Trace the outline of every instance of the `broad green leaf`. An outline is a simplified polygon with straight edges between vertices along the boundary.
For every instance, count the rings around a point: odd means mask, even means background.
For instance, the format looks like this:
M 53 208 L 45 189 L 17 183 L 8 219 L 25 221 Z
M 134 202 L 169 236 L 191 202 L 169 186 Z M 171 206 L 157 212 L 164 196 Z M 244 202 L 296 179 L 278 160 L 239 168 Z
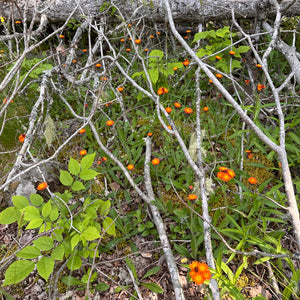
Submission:
M 42 257 L 37 263 L 36 268 L 37 266 L 37 270 L 40 276 L 44 278 L 47 281 L 50 275 L 53 271 L 54 267 L 54 259 L 50 257 Z
M 106 232 L 110 235 L 114 235 L 116 234 L 115 229 L 115 227 L 114 220 L 109 217 L 106 217 L 103 221 L 103 228 L 105 231 Z
M 137 282 L 139 282 L 138 279 L 138 278 L 135 266 L 131 258 L 127 257 L 125 257 L 125 261 L 129 269 L 131 270 L 134 277 Z
M 161 267 L 160 266 L 156 266 L 154 267 L 148 271 L 146 273 L 142 278 L 143 279 L 147 278 L 155 274 L 160 271 Z
M 51 257 L 56 260 L 63 260 L 64 256 L 64 246 L 61 244 L 56 247 L 54 249 L 51 254 Z
M 99 173 L 95 171 L 90 169 L 87 169 L 80 172 L 80 178 L 84 180 L 90 180 L 96 177 Z
M 52 208 L 51 202 L 50 200 L 43 206 L 42 210 L 42 214 L 44 218 L 48 217 L 50 215 Z
M 75 181 L 72 186 L 72 190 L 75 191 L 79 191 L 85 189 L 85 187 L 82 182 L 78 181 Z
M 54 246 L 54 244 L 53 240 L 49 237 L 41 237 L 36 240 L 33 241 L 34 246 L 35 246 L 39 249 L 43 251 L 47 251 L 51 250 Z
M 103 282 L 101 282 L 95 286 L 94 289 L 101 292 L 101 291 L 105 291 L 109 289 L 110 287 L 109 285 Z
M 153 69 L 149 69 L 148 72 L 152 83 L 155 84 L 156 84 L 159 78 L 159 72 L 158 68 L 151 68 Z
M 29 201 L 26 197 L 22 196 L 12 196 L 12 201 L 15 207 L 19 209 L 22 209 L 30 205 L 29 202 Z
M 76 270 L 80 269 L 80 268 L 82 265 L 82 261 L 80 257 L 81 256 L 76 255 L 72 255 L 69 259 L 67 263 L 67 267 L 71 270 Z
M 245 53 L 249 51 L 250 49 L 250 47 L 248 46 L 241 46 L 237 48 L 236 53 L 240 54 L 241 53 Z
M 21 215 L 20 211 L 14 207 L 8 207 L 0 213 L 0 224 L 10 224 L 15 222 L 18 221 Z
M 54 207 L 51 212 L 50 215 L 50 219 L 52 222 L 57 220 L 59 213 L 57 208 L 55 207 Z
M 195 34 L 193 42 L 199 41 L 201 39 L 205 39 L 209 34 L 209 32 L 207 31 L 202 31 L 204 32 L 197 33 Z
M 204 57 L 207 53 L 207 51 L 203 48 L 199 49 L 199 50 L 196 54 L 197 56 L 201 58 L 202 57 Z
M 28 224 L 27 223 L 26 230 L 30 229 L 34 229 L 40 227 L 42 224 L 44 220 L 41 218 L 34 218 L 36 219 L 32 219 Z
M 150 290 L 155 293 L 159 293 L 160 294 L 164 292 L 164 291 L 158 284 L 151 282 L 153 283 L 141 283 L 141 285 L 142 285 Z
M 78 244 L 80 240 L 80 236 L 77 232 L 71 239 L 71 250 L 73 251 L 77 244 Z
M 223 262 L 222 261 L 221 266 L 222 270 L 225 272 L 230 282 L 230 283 L 234 284 L 233 280 L 234 278 L 234 276 L 230 268 Z
M 96 153 L 94 152 L 95 153 L 85 155 L 82 159 L 80 163 L 81 167 L 81 170 L 85 170 L 91 167 L 95 159 L 95 157 Z
M 41 195 L 37 194 L 31 194 L 30 196 L 30 200 L 32 204 L 32 205 L 36 206 L 40 206 L 44 201 L 43 197 Z
M 63 276 L 61 279 L 61 280 L 64 284 L 68 286 L 77 285 L 84 285 L 84 283 L 78 279 L 72 276 Z
M 34 270 L 35 264 L 33 261 L 22 260 L 18 260 L 18 261 L 13 262 L 8 268 L 5 273 L 5 278 L 4 282 L 2 286 L 4 286 L 17 283 L 23 280 L 24 279 Z
M 69 172 L 64 170 L 60 170 L 60 181 L 64 186 L 68 186 L 72 185 L 73 181 L 73 178 Z
M 154 60 L 154 62 L 160 60 L 161 60 L 164 55 L 164 53 L 160 50 L 152 50 L 149 55 L 149 61 L 153 62 Z
M 68 168 L 69 172 L 73 175 L 78 175 L 80 171 L 80 166 L 79 162 L 71 157 L 68 164 Z
M 36 207 L 32 206 L 27 206 L 26 208 L 25 206 L 24 213 L 24 220 L 26 221 L 30 221 L 37 218 L 40 218 L 40 213 L 38 209 Z
M 111 207 L 111 201 L 109 200 L 105 201 L 101 200 L 99 202 L 101 206 L 100 207 L 100 213 L 102 216 L 106 216 L 108 214 Z
M 230 33 L 229 27 L 228 26 L 224 26 L 226 27 L 221 28 L 216 31 L 216 35 L 219 37 L 223 37 L 222 38 L 228 33 Z
M 88 241 L 92 241 L 96 239 L 100 238 L 100 235 L 96 227 L 92 226 L 89 227 L 82 232 L 82 235 L 84 239 Z
M 27 259 L 32 259 L 37 257 L 41 255 L 41 251 L 37 248 L 34 246 L 26 246 L 26 247 L 21 250 L 21 251 L 16 254 L 17 257 Z

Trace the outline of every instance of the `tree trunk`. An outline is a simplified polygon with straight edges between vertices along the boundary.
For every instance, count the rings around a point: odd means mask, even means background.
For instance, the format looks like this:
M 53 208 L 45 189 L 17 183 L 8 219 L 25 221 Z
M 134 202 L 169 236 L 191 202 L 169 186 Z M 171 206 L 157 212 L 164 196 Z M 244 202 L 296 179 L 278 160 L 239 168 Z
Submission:
M 170 5 L 175 23 L 180 23 L 184 24 L 192 22 L 197 23 L 230 19 L 232 18 L 232 8 L 235 12 L 236 18 L 243 19 L 261 17 L 259 18 L 273 17 L 275 14 L 274 6 L 270 0 L 170 0 Z M 71 0 L 0 0 L 0 15 L 5 18 L 9 17 L 11 13 L 11 6 L 14 6 L 14 19 L 22 19 L 22 14 L 26 6 L 26 2 L 28 2 L 29 21 L 32 16 L 36 6 L 39 12 L 36 17 L 36 21 L 39 21 L 39 17 L 45 8 L 48 19 L 52 22 L 63 22 L 75 9 L 78 2 L 80 3 L 74 14 L 74 19 L 79 19 L 86 15 L 93 16 L 100 16 L 100 8 L 104 2 L 110 2 L 107 0 L 81 0 L 77 1 Z M 141 17 L 145 17 L 156 22 L 165 22 L 165 12 L 161 0 L 145 0 L 141 1 L 133 0 L 118 0 L 114 2 L 122 12 L 126 20 L 133 20 Z M 281 5 L 284 15 L 289 16 L 300 15 L 300 0 L 282 0 Z M 119 22 L 119 18 L 114 18 L 114 20 Z

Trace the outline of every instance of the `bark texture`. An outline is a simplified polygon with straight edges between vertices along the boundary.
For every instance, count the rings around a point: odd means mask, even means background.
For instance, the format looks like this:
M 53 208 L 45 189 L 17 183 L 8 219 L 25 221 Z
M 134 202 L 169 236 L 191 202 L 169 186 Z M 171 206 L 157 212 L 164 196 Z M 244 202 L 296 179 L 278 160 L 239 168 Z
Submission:
M 36 18 L 36 22 L 41 14 L 45 12 L 50 21 L 55 22 L 63 22 L 70 14 L 79 3 L 79 7 L 74 14 L 75 19 L 83 18 L 83 16 L 100 16 L 100 10 L 99 9 L 104 2 L 114 3 L 122 12 L 127 20 L 132 20 L 142 17 L 158 22 L 165 22 L 165 16 L 164 8 L 161 0 L 118 0 L 114 1 L 104 0 L 12 0 L 6 1 L 0 0 L 0 15 L 7 18 L 11 15 L 11 7 L 13 7 L 14 16 L 15 20 L 23 17 L 19 15 L 24 11 L 27 1 L 29 15 L 28 19 L 32 18 L 33 11 L 36 3 L 39 13 Z M 263 19 L 269 17 L 273 17 L 275 14 L 274 4 L 273 6 L 270 0 L 177 0 L 169 0 L 174 21 L 176 23 L 183 23 L 191 22 L 200 23 L 209 21 L 231 19 L 232 17 L 231 11 L 234 9 L 236 18 L 254 18 L 258 16 Z M 300 0 L 281 0 L 281 6 L 284 15 L 289 16 L 300 15 Z M 114 19 L 119 22 L 119 18 L 115 17 Z

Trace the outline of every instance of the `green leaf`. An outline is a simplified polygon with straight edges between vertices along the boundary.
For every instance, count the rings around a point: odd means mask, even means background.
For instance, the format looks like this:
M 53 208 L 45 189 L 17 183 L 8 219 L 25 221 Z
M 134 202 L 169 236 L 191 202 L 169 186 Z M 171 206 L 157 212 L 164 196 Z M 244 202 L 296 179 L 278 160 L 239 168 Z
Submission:
M 81 164 L 81 170 L 85 170 L 91 167 L 95 159 L 96 152 L 95 154 L 95 152 L 91 154 L 85 155 L 81 161 L 80 166 Z
M 129 269 L 131 270 L 136 281 L 139 282 L 138 279 L 136 269 L 133 262 L 131 258 L 127 257 L 125 257 L 125 261 Z
M 51 257 L 56 260 L 63 260 L 64 256 L 64 246 L 61 244 L 56 247 L 54 249 L 51 254 Z
M 103 229 L 110 235 L 116 235 L 115 228 L 114 220 L 109 217 L 106 217 L 103 221 Z
M 152 83 L 155 84 L 156 84 L 159 78 L 159 72 L 158 68 L 151 68 L 153 69 L 149 69 L 148 72 Z
M 209 32 L 207 31 L 202 31 L 204 32 L 197 33 L 195 34 L 193 42 L 200 41 L 198 40 L 203 39 L 207 38 L 208 34 L 209 36 Z
M 158 293 L 160 294 L 164 292 L 164 291 L 158 284 L 154 283 L 142 283 L 140 284 L 147 288 L 153 292 Z
M 78 175 L 80 171 L 80 166 L 79 162 L 71 157 L 68 164 L 68 168 L 69 172 L 73 175 Z
M 237 48 L 236 52 L 237 54 L 244 53 L 248 52 L 250 49 L 250 47 L 248 46 L 241 46 Z
M 74 270 L 79 270 L 82 265 L 82 261 L 80 257 L 81 256 L 76 255 L 72 255 L 69 259 L 67 263 L 67 267 L 71 270 L 73 271 Z
M 148 271 L 147 272 L 142 278 L 143 279 L 147 278 L 155 274 L 160 271 L 161 267 L 160 266 L 156 266 L 154 267 Z
M 191 257 L 191 256 L 190 252 L 186 249 L 186 247 L 179 245 L 175 243 L 173 244 L 176 251 L 184 257 L 188 257 L 187 258 Z
M 16 254 L 17 257 L 27 259 L 32 259 L 37 257 L 41 255 L 41 251 L 37 248 L 34 246 L 26 246 L 26 247 L 21 250 L 21 251 Z
M 73 251 L 77 244 L 78 244 L 80 240 L 80 236 L 77 232 L 71 239 L 71 250 Z
M 40 218 L 40 213 L 38 209 L 36 207 L 32 206 L 27 206 L 26 208 L 25 206 L 24 213 L 24 220 L 26 221 L 30 221 L 37 218 Z
M 42 210 L 42 214 L 44 218 L 48 217 L 50 214 L 52 210 L 52 207 L 50 199 L 43 207 Z
M 103 282 L 102 282 L 98 284 L 93 288 L 96 290 L 102 292 L 100 291 L 105 291 L 109 289 L 110 287 L 109 285 Z
M 159 60 L 161 60 L 164 55 L 164 53 L 160 50 L 152 50 L 149 55 L 149 61 L 151 62 L 155 62 Z
M 42 257 L 37 263 L 37 270 L 41 277 L 42 277 L 47 281 L 50 275 L 53 271 L 54 267 L 54 259 L 50 257 Z
M 226 27 L 221 28 L 216 31 L 216 35 L 219 37 L 223 37 L 222 38 L 228 33 L 230 33 L 229 27 L 228 26 L 224 26 Z
M 17 283 L 23 280 L 24 279 L 34 270 L 35 264 L 34 262 L 25 260 L 19 260 L 14 262 L 8 267 L 8 268 L 5 273 L 5 278 L 4 282 L 2 286 L 4 286 Z
M 53 240 L 49 237 L 41 237 L 36 240 L 33 241 L 34 246 L 35 246 L 39 249 L 43 251 L 47 251 L 51 250 L 54 246 L 54 244 Z
M 200 48 L 196 54 L 199 58 L 200 56 L 200 58 L 205 56 L 206 54 L 207 56 L 207 52 L 206 49 L 202 48 L 201 49 Z
M 30 229 L 34 229 L 40 227 L 42 224 L 44 220 L 41 218 L 34 218 L 36 219 L 32 219 L 28 224 L 26 227 L 26 230 Z
M 293 132 L 289 132 L 288 134 L 294 142 L 296 142 L 299 146 L 300 144 L 300 137 L 294 133 Z
M 30 196 L 30 200 L 32 204 L 32 205 L 36 206 L 40 206 L 44 201 L 43 197 L 41 195 L 37 194 L 31 194 Z
M 50 219 L 52 222 L 57 220 L 59 213 L 57 208 L 55 207 L 54 207 L 51 212 L 50 215 Z
M 30 205 L 29 202 L 29 201 L 26 197 L 22 196 L 12 196 L 12 201 L 15 207 L 19 209 L 22 209 Z
M 21 215 L 20 211 L 14 207 L 8 207 L 0 213 L 0 224 L 11 224 L 19 220 L 19 219 Z
M 70 286 L 75 285 L 73 286 L 80 285 L 84 285 L 84 283 L 78 279 L 72 276 L 63 276 L 61 279 L 61 280 L 65 285 Z
M 82 182 L 78 181 L 75 181 L 72 186 L 72 190 L 75 191 L 79 191 L 85 189 L 85 187 Z
M 100 238 L 100 235 L 96 227 L 92 226 L 89 227 L 82 232 L 82 235 L 84 239 L 88 241 L 92 241 L 96 239 Z
M 99 173 L 95 171 L 90 169 L 87 169 L 80 172 L 80 178 L 84 180 L 90 180 L 96 177 Z
M 100 213 L 102 216 L 106 216 L 108 214 L 111 207 L 111 201 L 109 200 L 105 201 L 101 200 L 99 202 L 101 206 L 100 207 Z
M 68 186 L 72 185 L 74 179 L 73 178 L 69 172 L 64 170 L 60 170 L 60 181 L 64 186 Z

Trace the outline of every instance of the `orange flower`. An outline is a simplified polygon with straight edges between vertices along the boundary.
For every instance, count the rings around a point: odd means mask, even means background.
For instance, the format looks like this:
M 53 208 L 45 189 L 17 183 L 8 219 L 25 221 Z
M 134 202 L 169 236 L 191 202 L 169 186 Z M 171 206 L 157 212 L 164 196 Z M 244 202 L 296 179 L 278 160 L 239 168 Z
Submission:
M 87 154 L 87 152 L 84 148 L 84 150 L 82 150 L 78 153 L 83 156 Z
M 221 57 L 217 55 L 216 57 L 215 55 L 216 60 L 221 60 Z
M 26 136 L 24 135 L 26 134 L 21 134 L 18 138 L 21 143 L 25 142 L 24 141 Z
M 217 173 L 217 177 L 226 182 L 230 180 L 235 177 L 235 172 L 232 170 L 225 167 L 219 167 L 220 172 Z
M 4 105 L 5 104 L 7 103 L 7 99 L 5 97 L 3 100 Z M 10 103 L 13 103 L 15 101 L 11 100 Z
M 75 63 L 78 61 L 74 59 L 72 62 Z
M 158 32 L 157 31 L 157 35 L 160 35 L 162 33 Z
M 119 87 L 116 89 L 120 92 L 121 92 L 125 89 L 123 87 Z
M 186 30 L 186 33 L 191 33 L 191 30 Z
M 129 170 L 133 170 L 134 169 L 134 165 L 130 164 L 127 166 L 128 171 Z
M 177 67 L 173 67 L 173 69 L 175 72 L 178 68 Z
M 195 194 L 189 194 L 188 197 L 189 200 L 197 200 L 197 195 Z
M 248 87 L 248 84 L 249 86 L 250 80 L 246 79 L 245 82 Z
M 258 84 L 257 87 L 258 91 L 260 91 L 266 88 L 265 85 L 262 84 Z
M 281 167 L 281 163 L 280 162 L 278 163 L 279 167 Z
M 21 22 L 22 21 L 19 20 L 15 21 L 15 24 L 21 24 Z
M 47 188 L 48 186 L 49 185 L 45 182 L 43 182 L 38 185 L 37 190 L 43 190 Z
M 108 120 L 106 123 L 107 126 L 112 126 L 114 123 L 114 121 L 112 120 Z
M 191 184 L 189 187 L 190 190 L 193 190 L 193 186 Z
M 215 75 L 217 78 L 222 78 L 224 76 L 222 74 L 218 73 Z
M 65 36 L 61 34 L 60 36 L 59 34 L 59 38 L 63 39 Z
M 184 111 L 186 114 L 190 114 L 194 111 L 190 108 L 188 107 L 184 109 Z
M 147 48 L 145 48 L 144 51 L 147 52 L 150 50 Z
M 184 66 L 188 66 L 190 63 L 191 62 L 187 59 L 182 62 L 182 63 Z
M 189 266 L 190 267 L 190 271 L 189 274 L 192 280 L 198 285 L 202 284 L 206 281 L 204 280 L 208 280 L 211 278 L 211 274 L 208 267 L 206 263 L 201 263 L 197 261 L 193 261 Z
M 95 66 L 98 68 L 102 67 L 101 66 L 100 62 L 99 64 L 98 62 Z
M 150 137 L 154 134 L 152 132 L 148 132 L 148 134 L 146 134 Z
M 172 108 L 170 107 L 168 107 L 165 109 L 167 113 L 171 113 L 172 112 Z
M 135 42 L 135 44 L 140 44 L 141 43 L 141 39 L 136 39 Z
M 153 37 L 154 39 L 154 35 L 150 35 L 151 40 Z
M 261 64 L 256 64 L 256 67 L 261 68 L 262 68 Z
M 129 48 L 127 48 L 126 51 L 129 52 L 132 50 Z
M 184 39 L 188 39 L 188 36 L 185 36 Z
M 158 95 L 160 95 L 168 93 L 168 89 L 163 87 L 160 87 L 157 92 Z
M 206 113 L 209 109 L 209 107 L 204 107 L 203 109 Z
M 85 128 L 81 128 L 83 129 L 79 130 L 79 133 L 82 134 L 86 132 Z
M 152 159 L 152 164 L 154 165 L 158 165 L 160 162 L 161 161 L 157 158 L 153 158 L 155 159 Z
M 129 24 L 128 23 L 128 27 L 131 27 L 133 25 Z
M 253 155 L 250 150 L 246 150 L 245 152 L 247 153 L 247 157 L 251 159 L 252 157 L 253 159 Z
M 232 51 L 229 51 L 230 56 L 231 55 L 235 55 L 236 53 L 237 52 L 230 50 Z
M 121 37 L 120 42 L 124 42 L 125 41 L 123 37 L 122 39 Z
M 167 129 L 172 130 L 172 127 L 170 125 L 166 127 L 169 128 Z
M 213 83 L 214 82 L 210 79 L 209 78 L 209 83 Z
M 254 177 L 249 177 L 248 182 L 251 184 L 256 184 L 257 183 L 257 179 Z
M 176 108 L 181 108 L 181 104 L 177 102 L 175 102 L 174 105 Z
M 81 50 L 84 52 L 85 52 L 89 51 L 86 49 Z

